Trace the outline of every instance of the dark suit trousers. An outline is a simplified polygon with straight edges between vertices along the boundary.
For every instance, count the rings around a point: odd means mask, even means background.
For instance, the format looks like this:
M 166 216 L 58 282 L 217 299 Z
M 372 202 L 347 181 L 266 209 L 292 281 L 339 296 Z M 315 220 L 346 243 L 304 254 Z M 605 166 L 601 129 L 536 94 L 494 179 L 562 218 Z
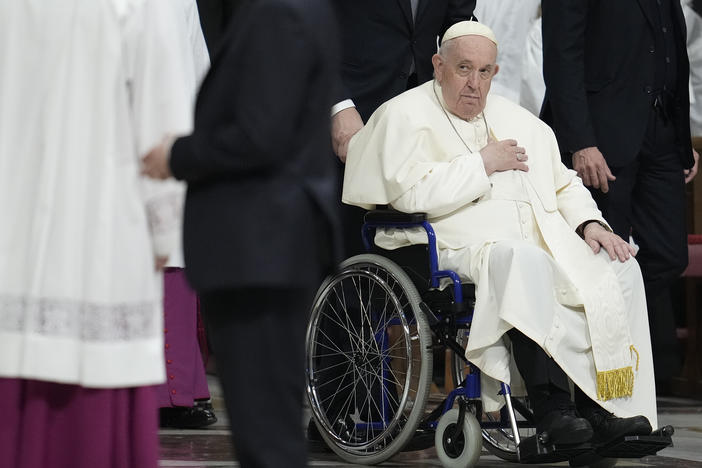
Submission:
M 569 399 L 570 390 L 568 377 L 556 362 L 535 342 L 518 330 L 514 328 L 507 333 L 511 341 L 515 363 L 525 383 L 528 395 L 533 403 L 534 415 L 538 421 L 547 413 L 562 399 Z M 551 401 L 550 396 L 554 392 L 564 395 L 561 399 Z
M 305 375 L 304 344 L 308 313 L 314 289 L 287 289 L 243 288 L 201 294 L 202 310 L 218 365 L 218 371 L 225 397 L 237 460 L 243 468 L 297 468 L 306 466 L 306 444 L 302 426 L 302 407 Z
M 569 378 L 556 362 L 536 343 L 518 330 L 513 328 L 508 333 L 513 349 L 513 353 L 516 365 L 525 383 L 537 422 L 543 418 L 548 412 L 558 409 L 560 405 L 571 402 Z M 575 406 L 580 411 L 599 408 L 599 404 L 591 399 L 575 385 L 573 385 Z
M 675 132 L 672 124 L 664 121 L 653 109 L 650 114 L 647 132 L 640 153 L 628 166 L 611 168 L 616 180 L 610 183 L 610 191 L 606 194 L 593 190 L 593 195 L 604 216 L 618 235 L 627 240 L 630 232 L 640 248 L 636 258 L 640 264 L 645 284 L 653 351 L 654 366 L 657 380 L 667 380 L 680 370 L 680 361 L 670 289 L 671 284 L 679 277 L 687 264 L 686 218 L 685 207 L 685 187 L 682 161 L 675 145 Z

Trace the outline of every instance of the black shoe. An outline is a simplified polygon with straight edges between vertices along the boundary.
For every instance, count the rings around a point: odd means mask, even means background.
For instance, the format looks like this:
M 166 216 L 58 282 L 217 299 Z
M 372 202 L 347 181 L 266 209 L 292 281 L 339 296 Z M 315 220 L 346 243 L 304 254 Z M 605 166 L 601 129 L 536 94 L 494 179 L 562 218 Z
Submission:
M 543 443 L 558 445 L 566 445 L 579 444 L 587 442 L 593 437 L 593 430 L 589 422 L 585 419 L 580 417 L 576 414 L 574 405 L 561 403 L 557 405 L 556 409 L 548 412 L 536 425 L 536 431 L 539 438 Z
M 208 426 L 215 423 L 217 419 L 212 409 L 211 404 L 197 404 L 192 407 L 173 407 L 161 408 L 159 412 L 160 426 L 184 429 L 196 429 Z
M 652 433 L 652 428 L 647 418 L 641 415 L 627 418 L 620 418 L 599 407 L 586 409 L 581 412 L 586 419 L 590 422 L 594 432 L 592 443 L 596 445 L 603 445 L 626 436 L 643 435 L 648 435 Z

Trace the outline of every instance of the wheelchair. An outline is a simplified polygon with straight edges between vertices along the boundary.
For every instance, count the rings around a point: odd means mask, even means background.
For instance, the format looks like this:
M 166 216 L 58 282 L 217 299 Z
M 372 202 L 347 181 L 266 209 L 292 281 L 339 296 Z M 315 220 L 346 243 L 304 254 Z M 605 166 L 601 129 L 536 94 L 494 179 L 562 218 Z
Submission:
M 648 436 L 629 436 L 603 447 L 594 447 L 588 443 L 569 446 L 549 444 L 548 434 L 537 434 L 528 397 L 514 397 L 508 384 L 501 383 L 499 393 L 505 404 L 499 412 L 482 411 L 480 371 L 464 357 L 464 350 L 471 327 L 474 285 L 462 284 L 456 272 L 439 270 L 435 233 L 423 213 L 408 214 L 386 209 L 367 212 L 362 232 L 367 253 L 348 258 L 320 286 L 313 303 L 306 334 L 306 388 L 313 420 L 328 447 L 346 462 L 373 465 L 387 460 L 401 451 L 420 450 L 435 446 L 439 460 L 446 467 L 473 467 L 477 462 L 483 448 L 504 460 L 521 463 L 548 463 L 568 460 L 571 466 L 613 466 L 618 458 L 639 458 L 656 452 L 672 443 L 673 428 L 667 425 Z M 455 388 L 433 409 L 427 409 L 432 378 L 433 352 L 450 350 L 451 367 Z M 376 228 L 404 229 L 422 227 L 427 234 L 428 244 L 410 246 L 391 251 L 381 249 L 373 244 Z M 440 289 L 441 280 L 450 285 Z

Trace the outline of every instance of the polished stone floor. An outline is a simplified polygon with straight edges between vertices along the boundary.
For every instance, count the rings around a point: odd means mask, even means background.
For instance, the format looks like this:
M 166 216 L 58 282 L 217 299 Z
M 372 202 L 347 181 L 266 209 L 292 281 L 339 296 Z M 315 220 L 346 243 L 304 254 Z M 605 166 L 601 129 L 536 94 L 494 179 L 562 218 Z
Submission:
M 239 466 L 232 452 L 229 436 L 229 425 L 223 409 L 223 404 L 216 380 L 211 379 L 210 384 L 215 408 L 219 421 L 214 425 L 202 430 L 161 429 L 160 434 L 161 445 L 160 458 L 160 466 L 165 467 L 197 468 L 216 467 L 230 468 Z M 665 449 L 654 456 L 650 456 L 640 460 L 620 460 L 616 466 L 627 467 L 649 467 L 702 468 L 702 401 L 673 398 L 659 398 L 659 425 L 672 425 L 675 429 L 674 446 Z M 435 450 L 429 449 L 423 451 L 402 453 L 382 465 L 390 467 L 440 467 Z M 346 463 L 319 447 L 311 446 L 309 455 L 310 467 L 343 467 L 360 466 Z M 484 452 L 477 467 L 485 467 L 515 466 Z M 548 465 L 528 465 L 537 468 L 541 466 L 568 466 L 566 462 Z

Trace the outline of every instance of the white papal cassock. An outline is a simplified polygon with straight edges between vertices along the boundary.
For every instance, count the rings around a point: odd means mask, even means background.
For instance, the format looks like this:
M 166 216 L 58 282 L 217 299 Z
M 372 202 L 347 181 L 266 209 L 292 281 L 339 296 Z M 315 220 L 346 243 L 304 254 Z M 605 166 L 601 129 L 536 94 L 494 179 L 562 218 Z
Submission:
M 0 376 L 109 388 L 128 387 L 158 383 L 164 379 L 161 277 L 154 270 L 154 256 L 171 254 L 178 231 L 182 187 L 172 182 L 153 182 L 140 177 L 140 157 L 170 132 L 188 132 L 191 126 L 195 70 L 183 14 L 165 0 L 26 0 L 0 2 L 0 151 Z
M 652 360 L 643 283 L 638 265 L 633 259 L 623 263 L 611 262 L 605 252 L 596 255 L 574 231 L 583 221 L 596 220 L 606 224 L 591 197 L 575 173 L 562 165 L 555 137 L 548 127 L 526 110 L 497 95 L 489 95 L 484 113 L 468 122 L 444 111 L 439 84 L 430 81 L 387 102 L 377 110 L 362 130 L 350 141 L 344 181 L 343 202 L 366 207 L 388 203 L 402 212 L 426 212 L 436 232 L 441 267 L 455 270 L 465 279 L 476 283 L 476 307 L 466 354 L 484 373 L 483 398 L 489 410 L 499 406 L 494 380 L 511 383 L 510 356 L 503 334 L 514 326 L 537 342 L 588 396 L 622 418 L 642 414 L 657 426 Z M 527 150 L 529 171 L 504 171 L 487 176 L 479 151 L 488 143 L 488 135 L 498 140 L 513 138 Z M 426 236 L 419 230 L 404 231 L 389 230 L 377 233 L 376 243 L 390 249 L 413 243 L 426 243 Z

